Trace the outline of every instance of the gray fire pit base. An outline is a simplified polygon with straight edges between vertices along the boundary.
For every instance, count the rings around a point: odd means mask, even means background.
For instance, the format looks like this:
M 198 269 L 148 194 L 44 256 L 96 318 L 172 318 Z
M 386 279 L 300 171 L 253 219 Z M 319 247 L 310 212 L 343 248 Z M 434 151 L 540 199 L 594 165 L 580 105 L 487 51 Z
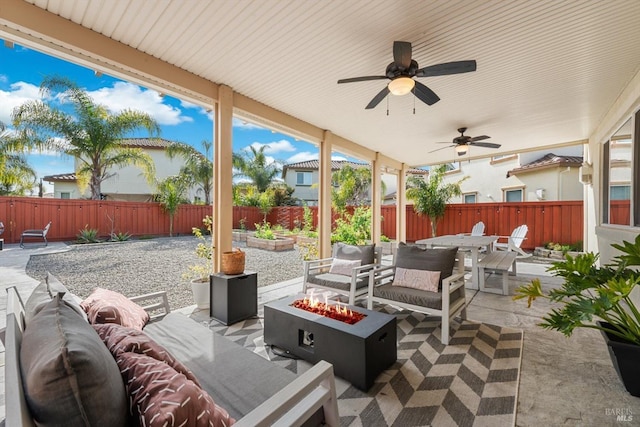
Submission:
M 266 304 L 264 308 L 264 343 L 287 350 L 294 355 L 312 363 L 324 360 L 333 364 L 335 374 L 348 381 L 356 387 L 364 391 L 370 388 L 378 375 L 393 364 L 397 358 L 397 342 L 396 317 L 389 314 L 371 311 L 358 307 L 348 306 L 351 310 L 366 314 L 366 318 L 352 325 L 290 306 L 293 301 L 302 297 L 294 296 Z

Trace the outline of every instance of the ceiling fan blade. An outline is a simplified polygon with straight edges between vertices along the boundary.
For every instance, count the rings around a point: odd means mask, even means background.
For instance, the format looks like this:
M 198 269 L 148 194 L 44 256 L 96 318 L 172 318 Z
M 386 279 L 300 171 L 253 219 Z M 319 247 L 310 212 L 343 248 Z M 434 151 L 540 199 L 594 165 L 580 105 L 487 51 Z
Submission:
M 388 79 L 388 77 L 384 76 L 364 76 L 360 77 L 343 79 L 338 80 L 337 84 L 348 83 L 366 81 Z
M 501 147 L 501 145 L 500 144 L 484 142 L 470 142 L 469 145 L 471 145 L 479 147 L 492 148 L 496 149 Z
M 417 81 L 416 82 L 413 91 L 416 97 L 428 105 L 432 105 L 439 101 L 440 99 L 433 91 L 423 84 Z
M 480 136 L 474 137 L 469 140 L 472 142 L 479 141 L 483 140 L 488 139 L 491 137 L 486 135 L 482 135 Z
M 438 151 L 449 148 L 453 147 L 457 144 L 454 144 L 450 145 L 446 147 L 437 148 L 437 149 L 430 151 L 427 153 L 432 153 Z
M 410 67 L 412 56 L 412 46 L 410 42 L 400 41 L 394 41 L 393 50 L 394 61 L 397 66 L 403 69 L 406 69 Z
M 426 77 L 446 75 L 456 74 L 476 71 L 476 60 L 470 60 L 468 61 L 460 61 L 445 63 L 424 67 L 416 72 L 416 77 Z
M 390 92 L 387 86 L 385 86 L 369 103 L 365 108 L 366 109 L 372 109 L 376 107 L 389 93 Z

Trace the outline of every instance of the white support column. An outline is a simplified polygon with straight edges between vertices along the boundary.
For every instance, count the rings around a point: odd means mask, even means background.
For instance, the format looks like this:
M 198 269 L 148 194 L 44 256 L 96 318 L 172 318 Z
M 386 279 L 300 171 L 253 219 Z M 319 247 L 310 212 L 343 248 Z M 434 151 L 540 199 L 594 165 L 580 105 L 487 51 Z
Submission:
M 372 175 L 371 195 L 372 217 L 372 224 L 371 237 L 373 242 L 380 245 L 381 229 L 381 201 L 382 197 L 381 192 L 381 180 L 382 182 L 381 163 L 379 160 L 379 153 L 376 153 L 376 159 L 371 161 Z
M 404 163 L 399 171 L 398 169 L 397 181 L 396 202 L 396 242 L 406 242 L 406 205 L 407 207 L 406 198 L 406 182 L 407 166 Z
M 332 143 L 333 134 L 329 131 L 325 131 L 323 139 L 320 143 L 319 164 L 319 181 L 318 198 L 319 202 L 318 211 L 318 253 L 320 258 L 325 258 L 331 256 L 331 227 L 332 223 L 331 176 L 332 170 L 331 165 Z
M 215 247 L 214 254 L 214 272 L 219 272 L 221 267 L 222 253 L 232 250 L 233 203 L 232 196 L 232 155 L 233 151 L 232 142 L 233 94 L 232 89 L 226 86 L 219 86 L 219 100 L 215 112 L 214 185 L 214 243 Z

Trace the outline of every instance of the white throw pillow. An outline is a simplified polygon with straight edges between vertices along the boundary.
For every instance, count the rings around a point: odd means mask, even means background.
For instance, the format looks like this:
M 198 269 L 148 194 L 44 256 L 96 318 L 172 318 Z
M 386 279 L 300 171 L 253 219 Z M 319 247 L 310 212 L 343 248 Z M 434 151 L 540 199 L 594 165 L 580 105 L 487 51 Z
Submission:
M 361 266 L 361 260 L 349 260 L 334 258 L 331 265 L 329 273 L 351 276 L 353 268 Z
M 394 279 L 392 286 L 398 286 L 411 288 L 434 292 L 438 292 L 439 282 L 441 271 L 436 271 L 420 270 L 414 269 L 396 268 Z

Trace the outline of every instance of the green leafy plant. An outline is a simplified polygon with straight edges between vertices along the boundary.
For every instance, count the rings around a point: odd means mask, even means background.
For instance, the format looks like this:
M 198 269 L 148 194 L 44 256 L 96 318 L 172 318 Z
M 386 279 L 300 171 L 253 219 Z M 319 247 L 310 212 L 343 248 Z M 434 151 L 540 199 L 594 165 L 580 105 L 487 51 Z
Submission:
M 380 237 L 381 242 L 391 242 L 391 239 L 383 234 Z
M 357 207 L 352 215 L 346 213 L 340 218 L 336 219 L 336 227 L 332 234 L 331 239 L 332 243 L 339 242 L 355 245 L 364 245 L 371 237 L 371 209 L 367 207 Z
M 94 229 L 88 228 L 88 223 L 84 229 L 79 230 L 79 234 L 77 234 L 77 242 L 82 244 L 93 243 L 98 243 L 101 241 L 98 237 L 98 230 Z
M 111 233 L 110 240 L 110 241 L 115 242 L 121 242 L 130 240 L 132 236 L 129 233 L 125 232 L 119 232 L 115 233 Z
M 239 220 L 239 226 L 241 231 L 246 232 L 246 217 L 244 217 Z
M 209 275 L 213 274 L 213 264 L 212 260 L 214 247 L 211 235 L 213 223 L 212 218 L 208 215 L 202 220 L 204 227 L 205 233 L 202 228 L 194 227 L 192 229 L 192 233 L 199 241 L 198 245 L 196 246 L 195 253 L 198 259 L 198 263 L 193 265 L 188 266 L 188 271 L 183 274 L 183 279 L 192 280 L 209 281 Z
M 301 234 L 311 238 L 317 238 L 317 232 L 314 231 L 313 222 L 313 212 L 307 205 L 303 205 L 303 216 Z
M 254 224 L 256 228 L 256 230 L 254 236 L 258 238 L 270 240 L 276 240 L 276 236 L 271 228 L 271 225 L 267 222 L 265 222 L 261 224 L 258 223 Z
M 599 268 L 596 265 L 599 255 L 590 252 L 576 256 L 565 255 L 565 260 L 553 263 L 549 270 L 554 276 L 564 278 L 564 282 L 560 288 L 544 293 L 539 279 L 533 280 L 530 284 L 517 289 L 513 300 L 526 298 L 530 307 L 535 298 L 544 298 L 561 304 L 561 308 L 554 308 L 544 317 L 540 326 L 546 329 L 557 330 L 569 337 L 577 327 L 598 329 L 632 343 L 640 345 L 640 312 L 630 297 L 631 292 L 640 282 L 640 272 L 636 270 L 640 264 L 640 234 L 633 243 L 625 241 L 621 244 L 612 244 L 613 248 L 618 249 L 622 254 L 614 258 L 614 262 Z M 607 323 L 592 323 L 595 316 Z
M 317 242 L 311 243 L 298 243 L 299 253 L 301 258 L 306 261 L 318 259 L 319 255 L 319 251 Z

